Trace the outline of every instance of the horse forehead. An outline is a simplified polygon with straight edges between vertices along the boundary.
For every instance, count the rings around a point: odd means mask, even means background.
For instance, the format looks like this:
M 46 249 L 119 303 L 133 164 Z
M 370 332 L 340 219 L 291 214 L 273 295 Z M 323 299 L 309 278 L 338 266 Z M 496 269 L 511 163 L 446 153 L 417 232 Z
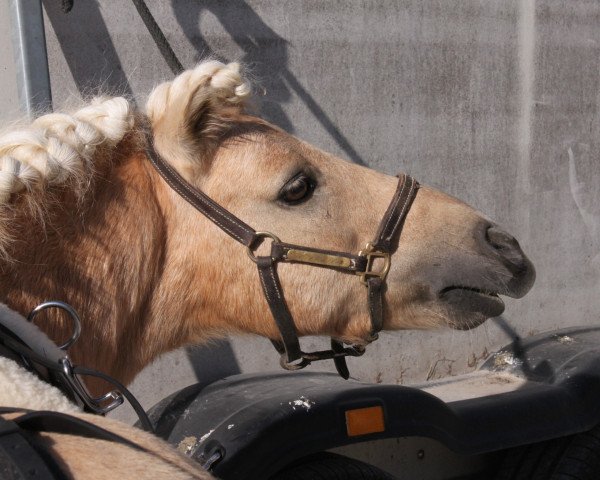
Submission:
M 273 166 L 285 165 L 291 162 L 297 163 L 302 162 L 306 162 L 315 157 L 316 150 L 313 152 L 309 145 L 305 144 L 294 137 L 284 132 L 276 131 L 269 131 L 267 132 L 255 133 L 236 138 L 229 141 L 220 149 L 219 154 L 227 157 L 232 155 L 237 156 L 241 155 L 259 160 L 263 163 Z

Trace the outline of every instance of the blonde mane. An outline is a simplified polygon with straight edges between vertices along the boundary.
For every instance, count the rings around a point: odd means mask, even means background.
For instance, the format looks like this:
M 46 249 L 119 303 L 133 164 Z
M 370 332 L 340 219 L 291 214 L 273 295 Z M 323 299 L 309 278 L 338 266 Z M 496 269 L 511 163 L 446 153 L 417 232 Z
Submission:
M 205 99 L 236 105 L 244 102 L 249 96 L 251 92 L 250 84 L 241 76 L 239 64 L 234 62 L 227 65 L 214 60 L 201 63 L 195 69 L 186 71 L 177 77 L 174 81 L 164 82 L 154 89 L 150 95 L 146 105 L 146 112 L 153 124 L 161 119 L 168 107 L 172 108 L 174 102 L 184 102 L 188 105 L 190 99 L 198 94 L 199 88 L 203 87 L 206 91 Z
M 58 187 L 69 188 L 77 199 L 83 196 L 99 170 L 98 157 L 109 158 L 117 145 L 129 133 L 135 130 L 135 113 L 131 102 L 122 97 L 95 98 L 87 105 L 71 113 L 51 113 L 38 117 L 30 125 L 14 127 L 0 135 L 0 256 L 5 260 L 10 260 L 7 250 L 13 239 L 11 224 L 18 210 L 25 209 L 31 214 L 43 217 L 49 202 L 56 199 L 54 192 Z M 147 102 L 147 115 L 153 127 L 161 123 L 166 112 L 176 104 L 186 105 L 193 96 L 196 102 L 206 100 L 223 105 L 240 105 L 251 93 L 250 85 L 242 77 L 239 64 L 233 63 L 226 65 L 217 61 L 204 61 L 192 70 L 187 71 L 172 81 L 163 83 L 153 90 Z M 107 153 L 101 156 L 100 151 Z

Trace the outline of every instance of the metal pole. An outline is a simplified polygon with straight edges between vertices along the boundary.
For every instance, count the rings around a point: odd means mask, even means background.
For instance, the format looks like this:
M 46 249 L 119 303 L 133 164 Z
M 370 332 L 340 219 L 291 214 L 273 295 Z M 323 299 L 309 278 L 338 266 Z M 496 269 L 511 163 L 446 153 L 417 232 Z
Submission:
M 31 118 L 40 112 L 52 110 L 52 102 L 43 16 L 41 0 L 9 0 L 11 15 L 12 40 L 15 57 L 15 64 L 17 72 L 17 84 L 22 108 Z

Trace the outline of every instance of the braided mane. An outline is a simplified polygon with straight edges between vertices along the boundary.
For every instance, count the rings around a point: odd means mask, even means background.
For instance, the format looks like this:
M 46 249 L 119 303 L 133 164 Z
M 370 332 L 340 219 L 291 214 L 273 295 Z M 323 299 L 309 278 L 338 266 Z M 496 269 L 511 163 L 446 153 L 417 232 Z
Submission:
M 116 154 L 116 147 L 127 134 L 135 130 L 136 120 L 132 105 L 127 99 L 120 97 L 93 99 L 88 105 L 71 113 L 51 113 L 38 117 L 29 125 L 11 128 L 0 136 L 0 257 L 9 261 L 7 249 L 13 239 L 11 233 L 11 222 L 18 210 L 25 209 L 43 223 L 43 218 L 48 202 L 57 200 L 53 193 L 57 187 L 68 188 L 76 198 L 82 198 L 101 166 L 99 158 L 108 159 Z M 209 101 L 215 104 L 228 105 L 239 105 L 250 95 L 250 87 L 241 77 L 239 64 L 233 63 L 226 65 L 217 61 L 204 61 L 194 69 L 184 72 L 172 81 L 163 83 L 154 89 L 147 102 L 147 115 L 155 129 L 168 111 L 191 102 Z M 178 124 L 175 128 L 185 128 Z
M 96 98 L 87 106 L 71 114 L 61 113 L 52 113 L 39 117 L 29 126 L 12 130 L 0 136 L 0 205 L 6 205 L 14 198 L 13 194 L 32 192 L 49 186 L 58 185 L 74 180 L 78 183 L 93 172 L 93 158 L 99 146 L 115 146 L 133 126 L 133 116 L 130 104 L 126 99 L 118 97 L 109 99 Z

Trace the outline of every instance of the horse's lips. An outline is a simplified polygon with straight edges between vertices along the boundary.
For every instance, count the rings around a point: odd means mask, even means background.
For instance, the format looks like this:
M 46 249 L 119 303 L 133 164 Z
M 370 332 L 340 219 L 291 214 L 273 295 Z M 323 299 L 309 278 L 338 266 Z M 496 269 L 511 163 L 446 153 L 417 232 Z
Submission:
M 440 299 L 447 303 L 456 310 L 462 311 L 466 314 L 471 314 L 475 313 L 483 315 L 487 318 L 496 317 L 503 313 L 505 306 L 503 301 L 494 293 L 486 293 L 477 289 L 458 287 L 451 287 L 440 292 Z

